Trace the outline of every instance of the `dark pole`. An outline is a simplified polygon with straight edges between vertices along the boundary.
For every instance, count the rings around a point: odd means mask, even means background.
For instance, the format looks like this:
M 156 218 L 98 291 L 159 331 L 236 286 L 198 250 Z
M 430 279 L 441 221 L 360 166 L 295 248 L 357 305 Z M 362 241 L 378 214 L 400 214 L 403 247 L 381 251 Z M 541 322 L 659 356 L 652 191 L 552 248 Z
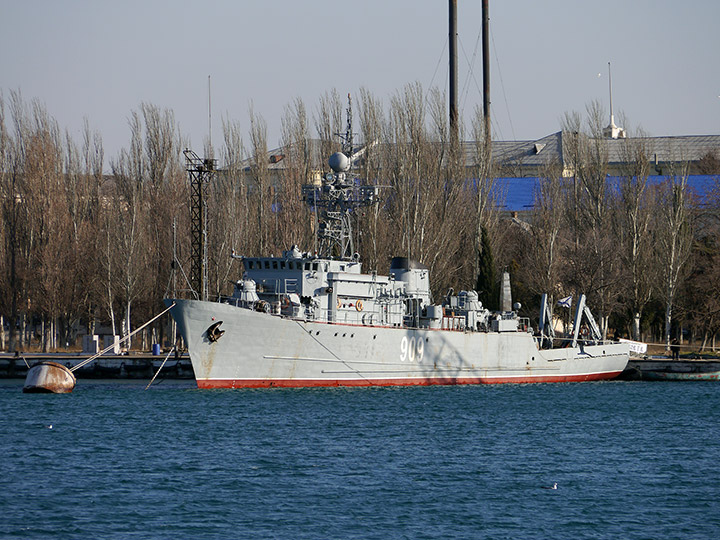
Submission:
M 449 98 L 449 111 L 451 136 L 455 142 L 459 139 L 458 131 L 457 85 L 457 80 L 458 76 L 457 71 L 457 0 L 449 0 L 449 57 L 450 69 Z
M 483 106 L 484 120 L 485 138 L 489 150 L 491 141 L 490 120 L 490 76 L 489 53 L 489 13 L 488 0 L 482 0 L 482 45 L 483 67 Z

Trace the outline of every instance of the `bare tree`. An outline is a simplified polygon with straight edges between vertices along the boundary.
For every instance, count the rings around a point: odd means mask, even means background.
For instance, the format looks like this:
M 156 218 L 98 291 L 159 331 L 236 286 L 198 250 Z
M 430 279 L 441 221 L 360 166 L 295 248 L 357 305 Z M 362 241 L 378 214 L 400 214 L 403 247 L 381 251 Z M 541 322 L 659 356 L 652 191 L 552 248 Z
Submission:
M 79 235 L 79 242 L 83 246 L 82 253 L 83 260 L 93 262 L 87 266 L 91 269 L 84 283 L 84 307 L 87 314 L 88 331 L 91 335 L 95 333 L 96 311 L 99 301 L 93 296 L 100 283 L 102 274 L 99 253 L 96 248 L 101 228 L 101 187 L 103 183 L 104 150 L 101 136 L 99 132 L 92 132 L 89 126 L 89 122 L 85 118 L 83 130 L 83 141 L 81 153 L 81 166 L 84 179 L 86 203 L 84 209 L 86 216 L 83 229 Z
M 25 278 L 27 274 L 29 262 L 24 255 L 28 253 L 28 243 L 31 236 L 24 175 L 27 126 L 28 122 L 24 104 L 20 93 L 13 91 L 10 95 L 9 108 L 14 130 L 10 133 L 4 127 L 4 159 L 2 180 L 3 190 L 3 219 L 6 238 L 5 247 L 5 282 L 7 286 L 1 289 L 8 292 L 9 298 L 1 304 L 10 308 L 4 313 L 10 322 L 9 343 L 9 351 L 15 351 L 23 345 L 24 332 L 18 337 L 16 322 L 21 317 L 20 310 L 23 298 L 22 294 L 26 287 Z
M 237 237 L 232 241 L 236 244 L 232 247 L 238 248 L 243 252 L 249 249 L 251 240 L 255 233 L 250 218 L 250 190 L 243 169 L 243 161 L 246 156 L 239 123 L 224 119 L 223 124 L 224 142 L 223 157 L 228 180 L 233 187 L 235 209 L 237 217 L 235 227 Z
M 304 245 L 309 242 L 311 234 L 304 204 L 302 202 L 302 185 L 312 181 L 313 170 L 319 170 L 320 164 L 314 158 L 309 133 L 307 111 L 304 103 L 300 98 L 296 98 L 291 105 L 286 106 L 282 120 L 282 141 L 283 155 L 273 157 L 273 161 L 286 160 L 279 179 L 278 187 L 279 197 L 276 213 L 279 217 L 279 233 L 277 241 L 287 246 L 293 244 Z
M 209 267 L 209 280 L 211 290 L 218 295 L 226 293 L 229 289 L 231 274 L 234 264 L 231 254 L 234 249 L 239 249 L 241 253 L 246 253 L 256 229 L 250 229 L 257 223 L 249 221 L 249 192 L 243 169 L 244 148 L 239 124 L 224 118 L 223 123 L 224 145 L 222 151 L 223 165 L 213 179 L 209 187 L 208 215 L 212 217 L 208 221 Z
M 361 162 L 361 175 L 370 183 L 381 186 L 380 200 L 386 200 L 389 196 L 383 180 L 383 150 L 387 145 L 383 145 L 384 113 L 381 102 L 366 89 L 362 88 L 360 92 L 360 133 L 364 151 Z M 384 230 L 381 219 L 382 211 L 382 204 L 375 204 L 369 208 L 367 212 L 362 218 L 361 233 L 360 252 L 364 259 L 368 261 L 370 267 L 377 270 L 381 260 L 386 260 L 390 254 L 383 250 L 387 247 L 380 237 Z
M 566 216 L 565 193 L 568 184 L 562 176 L 559 163 L 548 163 L 534 195 L 534 204 L 531 217 L 532 227 L 528 227 L 529 243 L 526 262 L 527 280 L 531 290 L 538 294 L 548 293 L 550 300 L 549 306 L 554 306 L 554 298 L 558 295 L 565 295 L 560 278 L 562 262 L 561 253 L 566 239 L 563 234 Z
M 15 197 L 9 192 L 7 180 L 9 178 L 10 144 L 5 118 L 5 98 L 0 89 L 0 350 L 6 350 L 5 320 L 8 315 L 6 311 L 11 302 L 8 296 L 13 294 L 8 283 L 8 243 L 9 233 L 7 219 L 12 213 L 10 201 Z
M 270 246 L 269 221 L 272 204 L 272 188 L 270 176 L 268 169 L 267 128 L 265 120 L 256 114 L 251 105 L 250 112 L 250 140 L 252 156 L 251 175 L 256 196 L 255 206 L 257 229 L 257 238 L 256 251 L 265 254 Z
M 659 199 L 660 203 L 657 213 L 659 221 L 657 246 L 662 278 L 662 288 L 659 293 L 665 304 L 665 315 L 664 334 L 666 347 L 670 347 L 673 317 L 673 308 L 679 287 L 688 270 L 688 262 L 691 251 L 693 239 L 693 217 L 688 199 L 686 165 L 668 178 L 661 187 Z
M 329 93 L 327 91 L 319 100 L 315 115 L 315 127 L 317 135 L 320 140 L 320 154 L 325 160 L 334 152 L 340 151 L 341 147 L 340 134 L 344 133 L 344 127 L 342 123 L 342 118 L 343 104 L 336 89 L 332 89 Z
M 474 161 L 471 166 L 472 177 L 476 183 L 475 222 L 474 254 L 472 263 L 473 275 L 473 287 L 478 289 L 485 288 L 490 290 L 483 291 L 487 303 L 495 288 L 495 284 L 481 283 L 489 279 L 494 280 L 495 268 L 481 272 L 481 268 L 486 267 L 489 263 L 501 242 L 502 232 L 499 226 L 503 193 L 499 190 L 494 178 L 490 134 L 485 133 L 485 122 L 483 112 L 480 107 L 476 107 L 472 119 L 472 156 Z M 481 279 L 481 274 L 491 276 Z M 485 253 L 489 247 L 491 253 Z M 487 238 L 483 243 L 483 236 Z
M 122 324 L 122 332 L 125 337 L 131 333 L 131 308 L 134 302 L 149 292 L 150 287 L 147 278 L 149 274 L 147 244 L 147 206 L 145 202 L 146 187 L 145 182 L 148 173 L 146 160 L 143 155 L 142 120 L 138 112 L 133 112 L 130 118 L 131 138 L 129 149 L 122 149 L 118 160 L 110 160 L 116 189 L 115 195 L 109 208 L 112 240 L 118 253 L 118 291 L 123 305 L 124 313 Z M 128 339 L 128 349 L 132 344 Z
M 617 249 L 609 235 L 612 203 L 612 194 L 607 183 L 608 169 L 608 147 L 603 135 L 603 121 L 605 116 L 600 105 L 596 101 L 587 106 L 587 129 L 583 133 L 578 113 L 566 115 L 562 126 L 570 144 L 566 154 L 570 159 L 570 166 L 573 176 L 572 191 L 569 195 L 569 224 L 573 233 L 574 241 L 567 256 L 569 262 L 567 279 L 577 293 L 585 293 L 592 298 L 600 313 L 601 329 L 606 334 L 610 315 L 617 305 L 620 285 Z
M 144 179 L 143 196 L 147 210 L 145 214 L 145 228 L 146 249 L 149 256 L 148 264 L 155 266 L 150 272 L 148 287 L 151 288 L 139 306 L 143 308 L 143 321 L 155 313 L 168 291 L 173 259 L 173 232 L 172 225 L 189 213 L 186 202 L 189 198 L 184 168 L 180 158 L 182 149 L 186 146 L 179 132 L 173 112 L 168 109 L 161 109 L 154 105 L 143 103 L 141 109 L 144 131 L 143 158 L 148 176 Z M 160 341 L 163 325 L 158 323 L 150 329 L 153 343 Z M 143 332 L 142 337 L 146 339 L 147 334 Z
M 693 326 L 694 333 L 702 335 L 701 351 L 705 350 L 708 345 L 715 351 L 717 334 L 720 329 L 720 281 L 720 224 L 712 212 L 701 214 L 702 225 L 698 227 L 689 265 L 692 269 L 689 273 L 678 299 Z
M 422 191 L 433 167 L 430 162 L 429 142 L 425 127 L 426 115 L 423 91 L 419 83 L 405 86 L 403 91 L 395 95 L 391 100 L 387 137 L 394 148 L 394 160 L 388 160 L 386 169 L 393 191 L 393 195 L 390 219 L 394 222 L 394 229 L 399 238 L 396 244 L 405 256 L 419 259 L 422 252 L 425 230 L 421 223 Z
M 643 137 L 625 139 L 622 146 L 623 160 L 626 165 L 625 174 L 619 180 L 618 205 L 614 213 L 614 235 L 617 240 L 621 260 L 623 292 L 632 318 L 632 339 L 641 340 L 641 321 L 643 310 L 652 297 L 654 279 L 651 270 L 653 266 L 653 233 L 652 226 L 653 194 L 648 184 L 648 176 L 650 168 L 649 154 Z

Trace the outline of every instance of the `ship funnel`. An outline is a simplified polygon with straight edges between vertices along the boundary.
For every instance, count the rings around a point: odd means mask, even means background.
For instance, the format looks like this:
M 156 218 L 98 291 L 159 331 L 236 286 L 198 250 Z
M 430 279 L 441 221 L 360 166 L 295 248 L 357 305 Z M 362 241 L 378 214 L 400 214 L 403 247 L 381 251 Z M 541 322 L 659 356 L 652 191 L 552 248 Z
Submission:
M 512 307 L 512 299 L 510 278 L 510 274 L 507 272 L 503 272 L 501 285 L 500 298 L 500 307 L 502 312 L 507 312 L 511 311 Z

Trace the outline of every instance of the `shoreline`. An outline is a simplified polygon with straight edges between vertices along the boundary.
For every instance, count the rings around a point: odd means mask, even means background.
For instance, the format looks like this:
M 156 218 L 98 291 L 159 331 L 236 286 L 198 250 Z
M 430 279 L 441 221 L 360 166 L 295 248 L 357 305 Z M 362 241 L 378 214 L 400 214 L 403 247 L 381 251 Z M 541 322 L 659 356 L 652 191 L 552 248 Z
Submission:
M 148 352 L 132 352 L 125 354 L 106 354 L 99 357 L 90 363 L 75 371 L 79 379 L 149 379 L 153 377 L 165 360 L 165 355 L 154 355 Z M 54 361 L 71 369 L 91 356 L 87 353 L 78 352 L 76 353 L 12 353 L 0 353 L 0 379 L 26 378 L 28 367 L 40 361 Z M 168 379 L 194 379 L 194 373 L 188 353 L 184 353 L 177 356 L 171 355 L 167 360 L 161 371 L 161 377 Z

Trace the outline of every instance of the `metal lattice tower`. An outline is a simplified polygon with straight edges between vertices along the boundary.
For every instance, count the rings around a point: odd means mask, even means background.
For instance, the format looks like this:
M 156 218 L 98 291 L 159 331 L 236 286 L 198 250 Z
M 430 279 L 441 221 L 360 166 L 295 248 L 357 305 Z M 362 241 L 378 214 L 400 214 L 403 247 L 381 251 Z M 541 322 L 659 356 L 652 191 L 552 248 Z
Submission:
M 354 162 L 363 154 L 364 150 L 353 153 L 352 112 L 352 101 L 348 93 L 347 120 L 346 132 L 337 134 L 342 142 L 342 151 L 332 154 L 328 162 L 333 172 L 325 175 L 320 183 L 302 185 L 303 201 L 315 211 L 318 219 L 317 229 L 315 233 L 318 254 L 322 257 L 332 257 L 349 260 L 356 258 L 352 224 L 354 211 L 365 206 L 369 206 L 377 202 L 378 187 L 361 183 L 349 174 Z
M 354 180 L 346 181 L 345 173 L 334 174 L 328 173 L 320 186 L 312 184 L 302 186 L 303 198 L 307 205 L 319 211 L 319 226 L 316 232 L 318 243 L 318 254 L 323 257 L 336 257 L 342 259 L 350 260 L 354 258 L 355 251 L 352 226 L 352 212 L 360 208 L 374 204 L 377 200 L 378 188 L 372 185 L 357 185 Z
M 186 149 L 184 153 L 186 160 L 186 169 L 189 175 L 191 190 L 191 263 L 190 283 L 195 299 L 208 300 L 207 229 L 207 185 L 215 173 L 215 159 L 201 159 L 193 150 Z
M 338 134 L 342 142 L 342 151 L 330 156 L 329 164 L 333 172 L 325 175 L 319 184 L 310 184 L 302 186 L 303 198 L 307 205 L 315 211 L 319 220 L 316 234 L 318 255 L 325 257 L 333 257 L 347 260 L 356 259 L 352 222 L 353 212 L 362 207 L 369 206 L 377 202 L 378 187 L 361 183 L 350 175 L 350 170 L 354 162 L 365 150 L 353 154 L 352 111 L 351 97 L 348 93 L 347 122 L 346 134 Z

